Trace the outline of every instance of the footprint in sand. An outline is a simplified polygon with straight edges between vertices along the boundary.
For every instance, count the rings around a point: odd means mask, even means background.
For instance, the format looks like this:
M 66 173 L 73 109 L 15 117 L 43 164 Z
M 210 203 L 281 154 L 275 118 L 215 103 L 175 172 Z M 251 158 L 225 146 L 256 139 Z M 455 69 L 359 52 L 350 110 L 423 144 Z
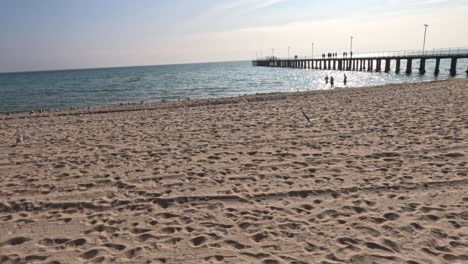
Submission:
M 197 247 L 202 245 L 203 244 L 207 241 L 207 238 L 203 236 L 200 236 L 196 237 L 190 240 L 193 245 Z
M 20 245 L 27 242 L 32 240 L 31 238 L 25 237 L 15 237 L 0 243 L 0 248 L 6 246 L 13 246 Z

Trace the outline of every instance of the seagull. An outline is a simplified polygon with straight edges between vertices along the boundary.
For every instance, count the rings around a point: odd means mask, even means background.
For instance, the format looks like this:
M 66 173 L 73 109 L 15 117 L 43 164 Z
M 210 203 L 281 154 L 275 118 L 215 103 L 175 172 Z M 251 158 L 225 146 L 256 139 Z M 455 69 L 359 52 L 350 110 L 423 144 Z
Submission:
M 310 123 L 316 119 L 310 119 L 306 113 L 304 112 L 302 108 L 300 109 L 305 118 L 305 125 L 308 126 L 312 124 Z
M 17 129 L 15 136 L 16 140 L 16 144 L 22 143 L 24 141 L 24 137 L 22 129 Z

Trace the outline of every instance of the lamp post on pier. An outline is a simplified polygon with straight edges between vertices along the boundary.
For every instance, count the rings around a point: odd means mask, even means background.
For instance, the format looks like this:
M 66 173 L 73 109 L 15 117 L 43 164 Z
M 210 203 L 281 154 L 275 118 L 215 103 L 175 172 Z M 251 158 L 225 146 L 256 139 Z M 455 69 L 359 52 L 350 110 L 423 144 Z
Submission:
M 314 43 L 312 43 L 312 60 L 314 57 Z
M 423 55 L 425 55 L 425 49 L 426 39 L 427 27 L 430 25 L 424 24 L 425 28 L 424 34 L 423 47 Z
M 350 53 L 352 53 L 353 47 L 353 38 L 355 37 L 351 36 L 350 39 Z

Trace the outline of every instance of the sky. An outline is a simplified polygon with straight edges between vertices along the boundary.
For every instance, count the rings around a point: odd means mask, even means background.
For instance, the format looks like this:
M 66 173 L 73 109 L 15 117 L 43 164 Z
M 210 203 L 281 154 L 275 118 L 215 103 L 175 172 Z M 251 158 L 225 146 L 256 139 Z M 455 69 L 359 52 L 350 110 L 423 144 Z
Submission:
M 147 65 L 201 62 L 250 60 L 261 55 L 288 57 L 288 46 L 292 55 L 311 56 L 313 42 L 315 55 L 325 52 L 336 52 L 341 53 L 350 49 L 350 36 L 353 36 L 353 53 L 367 52 L 421 49 L 423 44 L 424 24 L 428 24 L 426 45 L 427 49 L 468 47 L 468 0 L 250 0 L 0 0 L 0 72 L 7 72 Z

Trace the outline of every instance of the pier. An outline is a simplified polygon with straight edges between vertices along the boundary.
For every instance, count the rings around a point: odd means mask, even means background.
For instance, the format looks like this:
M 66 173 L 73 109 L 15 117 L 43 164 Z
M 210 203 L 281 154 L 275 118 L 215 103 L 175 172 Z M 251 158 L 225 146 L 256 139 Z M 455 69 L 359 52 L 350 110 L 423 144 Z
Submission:
M 420 64 L 418 69 L 419 74 L 426 74 L 426 64 L 428 60 L 435 60 L 435 65 L 434 74 L 437 75 L 440 73 L 440 64 L 441 60 L 450 60 L 450 67 L 449 71 L 451 76 L 456 76 L 457 72 L 457 64 L 460 59 L 468 59 L 468 49 L 445 49 L 426 51 L 407 51 L 376 53 L 356 54 L 346 57 L 340 56 L 322 58 L 324 57 L 303 58 L 283 59 L 275 57 L 269 57 L 252 61 L 253 66 L 275 67 L 288 68 L 323 70 L 356 71 L 381 72 L 389 73 L 392 69 L 392 62 L 395 62 L 393 69 L 398 75 L 402 70 L 407 74 L 413 73 L 413 65 L 416 60 Z M 401 69 L 401 62 L 406 62 L 406 67 Z

